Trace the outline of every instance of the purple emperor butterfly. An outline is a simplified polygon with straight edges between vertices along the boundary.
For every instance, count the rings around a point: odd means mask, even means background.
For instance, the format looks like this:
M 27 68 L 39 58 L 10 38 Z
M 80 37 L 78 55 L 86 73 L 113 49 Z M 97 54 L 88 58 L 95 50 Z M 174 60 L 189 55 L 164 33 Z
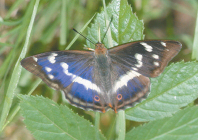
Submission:
M 116 112 L 127 107 L 132 106 L 142 98 L 146 97 L 150 89 L 150 82 L 149 77 L 156 77 L 160 75 L 169 62 L 180 50 L 182 46 L 180 42 L 168 40 L 150 40 L 146 41 L 138 41 L 124 44 L 108 49 L 101 43 L 96 43 L 94 51 L 84 51 L 72 50 L 48 52 L 36 55 L 26 58 L 21 61 L 22 66 L 29 71 L 42 79 L 48 86 L 57 90 L 62 90 L 64 93 L 67 100 L 73 105 L 83 109 L 100 111 L 104 113 L 107 109 L 111 108 Z

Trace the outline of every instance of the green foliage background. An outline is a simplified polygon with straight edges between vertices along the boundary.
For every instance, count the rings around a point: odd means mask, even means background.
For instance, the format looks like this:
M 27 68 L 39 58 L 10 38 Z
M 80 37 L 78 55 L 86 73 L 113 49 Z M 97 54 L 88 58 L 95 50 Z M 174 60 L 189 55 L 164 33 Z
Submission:
M 194 59 L 198 59 L 198 45 L 197 47 L 198 29 L 197 13 L 198 2 L 194 0 L 167 1 L 161 0 L 121 0 L 105 1 L 106 7 L 104 1 L 96 0 L 86 0 L 82 1 L 74 0 L 35 0 L 27 1 L 23 0 L 9 1 L 0 1 L 1 6 L 0 29 L 0 114 L 1 115 L 0 122 L 1 135 L 0 139 L 33 139 L 33 137 L 37 139 L 196 139 L 198 135 L 197 126 L 198 128 L 198 108 L 196 107 L 198 94 L 198 62 L 185 62 Z M 94 47 L 82 37 L 77 38 L 79 35 L 72 31 L 73 27 L 80 31 L 86 36 L 94 42 L 98 42 L 98 27 L 100 22 L 101 36 L 103 36 L 108 22 L 112 14 L 115 16 L 111 25 L 111 34 L 108 33 L 104 43 L 108 48 L 117 45 L 135 40 L 148 39 L 170 39 L 179 41 L 184 45 L 181 51 L 173 60 L 173 62 L 181 61 L 167 67 L 163 73 L 159 77 L 152 79 L 151 93 L 148 98 L 135 106 L 117 114 L 111 111 L 104 114 L 97 113 L 90 111 L 85 111 L 72 106 L 65 102 L 60 92 L 49 88 L 37 78 L 25 70 L 21 68 L 20 63 L 21 59 L 25 57 L 48 51 L 62 50 L 66 49 L 83 49 L 84 44 L 89 47 Z M 24 123 L 21 118 L 25 118 Z

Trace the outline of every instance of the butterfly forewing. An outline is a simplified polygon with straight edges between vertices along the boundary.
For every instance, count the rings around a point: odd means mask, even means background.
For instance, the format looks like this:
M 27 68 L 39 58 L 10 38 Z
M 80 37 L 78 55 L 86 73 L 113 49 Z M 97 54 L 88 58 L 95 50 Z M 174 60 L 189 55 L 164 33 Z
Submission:
M 149 41 L 139 41 L 125 44 L 109 49 L 109 53 L 112 59 L 113 59 L 118 63 L 128 67 L 137 72 L 145 76 L 150 77 L 155 77 L 159 75 L 164 69 L 168 63 L 180 50 L 182 45 L 178 42 L 177 41 L 163 40 L 151 40 Z

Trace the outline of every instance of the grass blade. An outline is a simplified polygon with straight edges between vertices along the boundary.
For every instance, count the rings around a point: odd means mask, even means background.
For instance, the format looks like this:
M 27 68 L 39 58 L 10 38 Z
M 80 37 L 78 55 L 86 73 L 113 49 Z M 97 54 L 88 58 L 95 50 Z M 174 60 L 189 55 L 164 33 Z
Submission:
M 77 34 L 66 48 L 65 50 L 71 49 L 70 48 L 80 35 L 78 34 Z M 92 20 L 94 18 L 95 14 L 94 15 L 83 27 L 80 31 L 81 32 L 83 32 L 85 29 L 89 24 Z
M 60 37 L 60 45 L 62 46 L 66 44 L 66 34 L 67 32 L 65 31 L 67 30 L 66 26 L 67 28 L 66 24 L 67 26 L 66 21 L 66 6 L 67 8 L 66 3 L 67 1 L 66 0 L 62 0 L 61 15 L 61 19 L 60 34 L 61 34 Z
M 31 32 L 32 30 L 33 24 L 36 14 L 39 3 L 39 0 L 36 0 L 34 7 L 34 8 L 31 19 L 27 32 L 25 43 L 22 51 L 19 58 L 16 63 L 12 74 L 10 82 L 8 88 L 5 98 L 3 110 L 1 115 L 0 126 L 0 132 L 2 131 L 5 126 L 4 125 L 6 121 L 7 116 L 9 112 L 10 108 L 12 104 L 13 99 L 15 90 L 17 86 L 21 72 L 22 66 L 21 68 L 20 62 L 21 58 L 24 58 L 27 51 L 27 49 Z

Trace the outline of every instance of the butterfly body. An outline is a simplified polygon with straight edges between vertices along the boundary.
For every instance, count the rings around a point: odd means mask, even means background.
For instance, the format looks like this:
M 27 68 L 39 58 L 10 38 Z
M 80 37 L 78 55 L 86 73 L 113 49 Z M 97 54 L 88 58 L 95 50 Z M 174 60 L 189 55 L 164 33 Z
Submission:
M 181 44 L 179 42 L 167 40 L 152 40 L 148 41 L 140 41 L 128 43 L 109 49 L 105 48 L 104 44 L 100 43 L 96 43 L 94 51 L 74 51 L 76 50 L 64 51 L 48 52 L 26 58 L 21 61 L 21 65 L 29 71 L 41 78 L 47 85 L 57 90 L 62 90 L 69 101 L 72 105 L 85 109 L 97 110 L 103 112 L 110 108 L 111 108 L 116 112 L 129 106 L 133 106 L 137 102 L 148 95 L 150 88 L 150 82 L 149 77 L 155 77 L 160 74 L 171 59 L 178 53 L 181 48 Z

